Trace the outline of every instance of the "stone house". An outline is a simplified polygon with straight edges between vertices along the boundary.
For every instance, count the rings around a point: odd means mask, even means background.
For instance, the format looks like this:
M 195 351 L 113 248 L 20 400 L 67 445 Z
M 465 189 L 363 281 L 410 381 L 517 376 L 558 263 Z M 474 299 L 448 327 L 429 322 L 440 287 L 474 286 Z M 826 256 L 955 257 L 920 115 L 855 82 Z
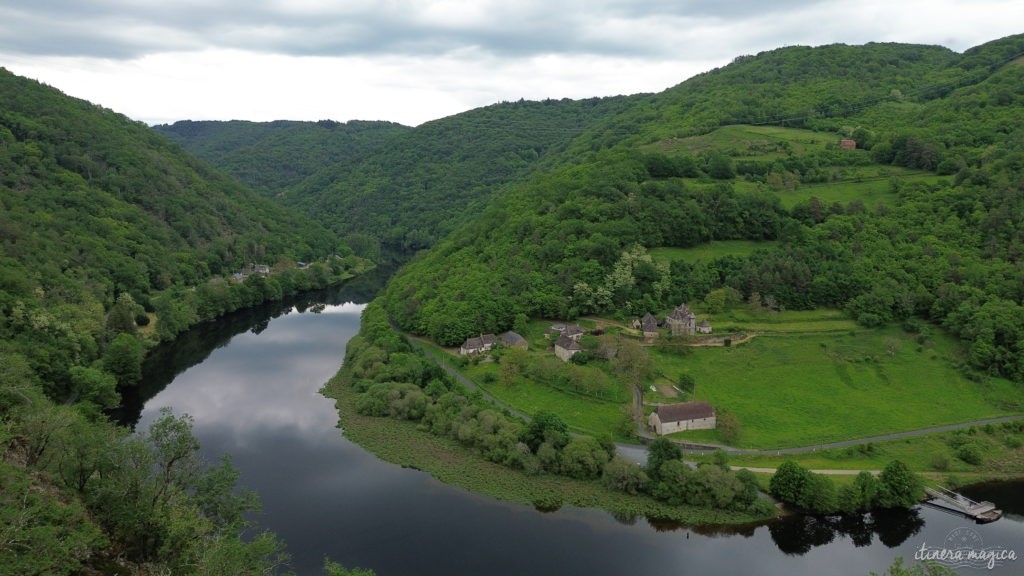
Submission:
M 480 336 L 468 338 L 462 345 L 459 351 L 460 355 L 469 355 L 483 353 L 491 350 L 498 340 L 497 336 L 493 334 L 481 334 Z
M 563 333 L 556 341 L 554 345 L 554 351 L 557 357 L 566 362 L 570 360 L 575 354 L 579 353 L 582 349 L 578 341 L 564 334 Z
M 517 333 L 512 331 L 508 331 L 500 335 L 500 341 L 503 346 L 508 347 L 517 347 L 525 350 L 528 349 L 528 342 L 524 337 Z
M 565 330 L 562 334 L 569 338 L 570 338 L 576 342 L 579 342 L 585 332 L 579 324 L 575 324 L 571 325 L 567 325 Z
M 709 402 L 687 402 L 685 403 L 660 405 L 648 418 L 648 425 L 659 435 L 665 435 L 688 430 L 714 429 L 717 425 L 714 410 Z
M 578 342 L 584 333 L 584 331 L 579 324 L 574 324 L 554 323 L 549 328 L 545 334 L 545 338 L 554 338 L 556 339 L 563 335 L 571 338 Z
M 545 333 L 545 338 L 549 339 L 552 337 L 557 338 L 565 332 L 566 326 L 564 323 L 553 323 Z
M 646 338 L 655 338 L 658 334 L 658 320 L 653 314 L 647 313 L 640 321 L 640 328 Z
M 696 327 L 696 332 L 702 334 L 712 334 L 712 327 L 710 323 L 705 319 L 700 322 Z
M 670 329 L 673 336 L 686 336 L 693 335 L 696 331 L 696 317 L 686 304 L 681 304 L 670 313 L 665 319 L 665 323 Z

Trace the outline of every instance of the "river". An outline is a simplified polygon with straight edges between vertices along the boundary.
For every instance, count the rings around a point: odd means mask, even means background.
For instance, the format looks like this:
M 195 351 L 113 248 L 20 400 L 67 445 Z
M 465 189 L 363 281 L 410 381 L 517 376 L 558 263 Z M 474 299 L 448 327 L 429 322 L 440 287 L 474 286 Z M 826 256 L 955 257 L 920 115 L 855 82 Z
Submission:
M 240 472 L 240 483 L 259 492 L 264 507 L 255 519 L 261 527 L 275 531 L 288 545 L 294 571 L 302 575 L 319 574 L 325 555 L 348 566 L 371 568 L 380 576 L 415 575 L 677 574 L 752 574 L 805 575 L 882 573 L 899 555 L 910 565 L 920 547 L 944 548 L 967 536 L 975 549 L 1001 549 L 1024 555 L 1024 484 L 975 487 L 970 496 L 991 499 L 1009 513 L 1001 521 L 985 525 L 925 507 L 906 513 L 868 515 L 857 521 L 821 520 L 800 515 L 766 525 L 721 530 L 685 528 L 614 516 L 600 510 L 566 507 L 548 514 L 441 484 L 425 473 L 385 463 L 342 437 L 332 401 L 317 394 L 320 386 L 338 370 L 348 339 L 358 331 L 360 313 L 369 293 L 355 285 L 326 294 L 230 316 L 216 323 L 200 326 L 150 355 L 138 396 L 125 398 L 124 420 L 146 427 L 164 406 L 192 415 L 203 458 L 212 463 L 227 452 Z M 992 568 L 959 568 L 963 574 L 1024 574 L 1024 559 Z M 327 304 L 320 312 L 309 309 L 319 300 Z

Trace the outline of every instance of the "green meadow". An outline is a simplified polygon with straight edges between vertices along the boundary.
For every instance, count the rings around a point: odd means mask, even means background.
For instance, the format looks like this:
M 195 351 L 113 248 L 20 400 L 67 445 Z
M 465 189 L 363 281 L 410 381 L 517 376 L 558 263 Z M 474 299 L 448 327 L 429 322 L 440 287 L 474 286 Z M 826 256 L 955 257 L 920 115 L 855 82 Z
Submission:
M 900 168 L 871 166 L 870 170 L 865 170 L 849 178 L 832 182 L 802 184 L 792 191 L 776 191 L 784 208 L 789 209 L 812 198 L 816 198 L 827 205 L 837 203 L 846 204 L 858 200 L 871 210 L 881 204 L 895 205 L 898 194 L 893 185 L 925 184 L 930 186 L 948 178 L 928 173 L 922 173 Z
M 735 308 L 709 318 L 718 332 L 755 332 L 759 334 L 782 333 L 792 334 L 803 333 L 838 332 L 856 330 L 865 330 L 839 310 L 829 309 L 821 309 L 801 311 L 757 312 Z
M 936 433 L 844 448 L 831 449 L 792 455 L 731 455 L 729 459 L 732 465 L 774 469 L 787 460 L 793 460 L 810 469 L 849 470 L 880 470 L 891 460 L 900 460 L 915 470 L 926 472 L 945 483 L 958 484 L 955 480 L 950 483 L 949 478 L 973 479 L 1018 476 L 1024 471 L 1024 421 L 982 426 L 952 432 Z M 968 450 L 978 455 L 970 462 L 964 459 Z M 711 460 L 711 456 L 693 456 L 699 460 Z
M 623 418 L 625 403 L 606 401 L 570 392 L 521 377 L 516 378 L 510 387 L 500 382 L 499 367 L 493 363 L 469 368 L 463 371 L 480 386 L 499 400 L 523 412 L 531 415 L 543 410 L 556 413 L 573 430 L 594 435 L 612 433 Z
M 731 125 L 725 126 L 707 134 L 687 138 L 662 141 L 656 144 L 657 149 L 667 153 L 678 152 L 685 152 L 696 155 L 713 149 L 741 156 L 747 159 L 774 159 L 782 157 L 789 153 L 802 154 L 810 151 L 823 149 L 829 144 L 838 144 L 838 138 L 830 134 L 798 129 L 769 126 Z
M 894 326 L 877 330 L 859 329 L 842 333 L 762 335 L 736 347 L 697 348 L 684 357 L 650 350 L 665 375 L 688 373 L 696 379 L 696 399 L 710 401 L 717 409 L 733 413 L 742 425 L 738 447 L 766 449 L 810 445 L 929 427 L 1021 412 L 1024 407 L 1018 385 L 995 377 L 980 383 L 967 379 L 958 368 L 960 348 L 955 339 L 938 332 L 923 344 Z M 716 430 L 681 434 L 690 440 L 721 441 Z
M 752 335 L 748 341 L 734 346 L 691 347 L 683 354 L 648 347 L 657 373 L 649 382 L 667 392 L 683 373 L 691 375 L 696 382 L 695 399 L 711 402 L 717 410 L 733 413 L 742 427 L 736 447 L 766 449 L 813 445 L 931 427 L 1024 412 L 1024 398 L 1018 386 L 1004 379 L 990 378 L 977 382 L 966 377 L 961 369 L 962 347 L 955 339 L 935 327 L 925 341 L 895 326 L 873 329 L 861 327 L 837 310 L 765 312 L 736 307 L 711 317 L 717 335 Z M 556 413 L 575 431 L 625 438 L 623 421 L 628 403 L 625 383 L 614 398 L 604 398 L 516 375 L 511 385 L 503 384 L 499 362 L 484 358 L 469 362 L 459 370 L 498 400 L 529 415 L 545 409 Z M 554 357 L 543 334 L 549 323 L 535 320 L 525 333 L 531 343 L 527 363 L 550 362 Z M 834 452 L 843 456 L 847 466 L 835 462 L 836 455 L 808 464 L 824 468 L 869 467 L 884 461 L 882 456 Z M 593 361 L 587 365 L 571 367 L 592 378 L 614 378 L 606 361 Z M 677 433 L 677 439 L 727 444 L 716 430 Z M 645 395 L 646 401 L 671 402 L 691 399 L 686 397 L 669 398 L 650 390 Z M 925 463 L 898 449 L 887 457 L 899 457 L 926 468 Z M 431 347 L 434 354 L 447 354 L 448 363 L 459 362 L 451 352 Z M 751 460 L 766 465 L 764 458 Z

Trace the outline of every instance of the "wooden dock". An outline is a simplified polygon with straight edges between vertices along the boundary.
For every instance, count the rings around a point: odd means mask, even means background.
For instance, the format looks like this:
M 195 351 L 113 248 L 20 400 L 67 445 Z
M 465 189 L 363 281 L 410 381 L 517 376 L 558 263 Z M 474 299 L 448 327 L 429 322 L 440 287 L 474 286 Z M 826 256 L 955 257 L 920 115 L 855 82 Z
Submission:
M 1002 517 L 1002 512 L 992 502 L 976 502 L 960 494 L 941 487 L 932 488 L 926 487 L 925 490 L 930 499 L 926 502 L 931 505 L 954 513 L 961 514 L 973 519 L 979 523 L 986 523 L 995 521 Z

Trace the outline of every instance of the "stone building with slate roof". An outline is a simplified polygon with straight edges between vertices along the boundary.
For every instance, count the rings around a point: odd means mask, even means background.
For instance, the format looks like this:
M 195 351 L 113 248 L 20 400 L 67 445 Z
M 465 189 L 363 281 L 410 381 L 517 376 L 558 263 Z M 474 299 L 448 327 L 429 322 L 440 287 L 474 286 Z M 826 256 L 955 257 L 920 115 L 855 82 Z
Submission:
M 660 405 L 648 418 L 648 425 L 659 435 L 665 435 L 687 430 L 714 429 L 717 425 L 714 411 L 710 403 L 704 402 L 688 402 L 684 403 Z
M 686 304 L 681 304 L 668 315 L 665 320 L 665 324 L 670 328 L 673 336 L 689 336 L 694 334 L 696 330 L 696 317 Z
M 517 347 L 523 349 L 528 349 L 528 342 L 524 337 L 517 333 L 512 331 L 504 332 L 500 337 L 500 341 L 503 346 L 508 347 Z
M 464 342 L 459 351 L 460 355 L 469 355 L 483 353 L 491 350 L 498 341 L 498 337 L 493 334 L 482 334 L 478 337 L 469 338 Z
M 577 340 L 564 334 L 558 338 L 554 345 L 554 352 L 560 359 L 567 362 L 577 353 L 583 350 Z

